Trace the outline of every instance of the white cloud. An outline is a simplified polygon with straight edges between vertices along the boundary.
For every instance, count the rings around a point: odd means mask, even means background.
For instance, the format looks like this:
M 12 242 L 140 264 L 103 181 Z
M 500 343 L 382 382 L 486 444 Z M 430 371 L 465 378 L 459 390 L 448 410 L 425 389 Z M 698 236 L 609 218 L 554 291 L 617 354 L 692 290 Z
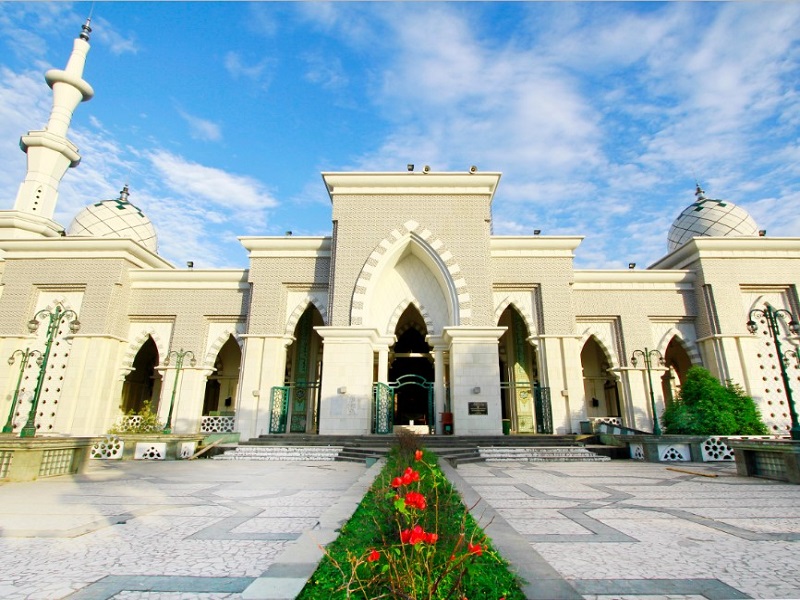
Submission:
M 348 79 L 343 67 L 340 58 L 333 56 L 324 56 L 313 54 L 306 54 L 304 58 L 307 64 L 307 69 L 305 75 L 306 80 L 319 85 L 324 88 L 329 89 L 337 89 L 343 87 L 348 84 Z
M 91 39 L 93 42 L 97 40 L 111 51 L 115 55 L 119 55 L 127 53 L 136 54 L 139 49 L 138 44 L 134 36 L 126 37 L 114 28 L 111 23 L 104 19 L 99 17 L 93 20 Z
M 194 139 L 204 141 L 218 141 L 222 139 L 222 133 L 220 125 L 209 120 L 204 119 L 192 115 L 183 110 L 178 110 L 179 114 L 189 126 L 190 130 L 190 136 Z
M 232 174 L 219 169 L 198 164 L 164 150 L 159 150 L 149 154 L 148 158 L 169 188 L 180 195 L 211 203 L 234 211 L 249 211 L 247 215 L 242 215 L 242 220 L 263 219 L 262 210 L 277 206 L 277 202 L 260 182 L 250 177 Z
M 225 54 L 224 63 L 225 68 L 234 80 L 244 78 L 261 84 L 265 86 L 269 83 L 270 75 L 267 69 L 274 61 L 265 58 L 254 64 L 246 64 L 238 53 L 230 51 Z

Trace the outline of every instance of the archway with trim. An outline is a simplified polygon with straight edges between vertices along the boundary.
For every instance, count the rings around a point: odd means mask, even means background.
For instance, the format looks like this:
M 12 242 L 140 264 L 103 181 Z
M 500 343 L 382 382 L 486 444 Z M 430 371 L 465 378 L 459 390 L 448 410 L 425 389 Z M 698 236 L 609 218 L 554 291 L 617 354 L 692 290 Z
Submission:
M 148 335 L 143 341 L 131 363 L 131 369 L 124 379 L 121 396 L 120 405 L 123 414 L 139 414 L 148 404 L 153 412 L 157 412 L 161 385 L 161 374 L 155 369 L 159 362 L 159 354 L 157 346 L 153 338 Z
M 609 370 L 612 366 L 612 358 L 595 335 L 590 335 L 586 340 L 580 353 L 584 387 L 584 401 L 587 418 L 592 419 L 604 419 L 622 424 L 622 415 L 621 396 L 617 379 L 610 374 Z
M 202 416 L 233 416 L 235 410 L 242 353 L 239 344 L 232 334 L 229 334 L 226 340 L 220 347 L 213 360 L 214 372 L 207 377 Z
M 693 365 L 693 361 L 682 340 L 678 335 L 674 335 L 667 345 L 663 353 L 666 370 L 661 379 L 662 391 L 665 402 L 665 406 L 669 406 L 677 397 L 684 382 L 688 371 Z
M 434 431 L 433 394 L 434 368 L 430 347 L 426 339 L 428 332 L 426 322 L 415 304 L 409 303 L 398 320 L 395 331 L 396 341 L 390 350 L 388 375 L 389 385 L 392 391 L 393 416 L 392 421 L 393 426 L 411 426 Z

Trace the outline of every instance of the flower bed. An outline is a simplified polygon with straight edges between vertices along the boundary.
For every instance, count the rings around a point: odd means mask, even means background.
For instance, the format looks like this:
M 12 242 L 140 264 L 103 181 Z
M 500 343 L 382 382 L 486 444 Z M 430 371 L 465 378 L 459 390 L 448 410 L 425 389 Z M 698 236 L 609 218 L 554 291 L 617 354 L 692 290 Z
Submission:
M 450 598 L 460 600 L 467 598 L 524 600 L 517 581 L 462 503 L 460 497 L 438 467 L 435 456 L 428 451 L 396 449 L 392 451 L 385 467 L 340 535 L 326 550 L 326 556 L 299 596 L 300 600 L 339 598 L 374 599 L 393 598 L 413 600 Z

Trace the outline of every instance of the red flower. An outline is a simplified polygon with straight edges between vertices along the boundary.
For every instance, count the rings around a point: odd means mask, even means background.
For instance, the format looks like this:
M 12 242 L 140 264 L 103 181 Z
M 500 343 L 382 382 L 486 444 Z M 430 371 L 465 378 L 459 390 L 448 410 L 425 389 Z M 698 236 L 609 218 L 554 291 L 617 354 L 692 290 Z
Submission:
M 427 506 L 426 501 L 423 495 L 417 492 L 411 491 L 404 497 L 405 506 L 410 507 L 416 508 L 420 510 L 424 510 Z
M 482 548 L 480 544 L 476 544 L 468 543 L 468 553 L 472 555 L 479 556 L 483 555 L 482 554 Z
M 415 460 L 418 461 L 422 460 L 423 456 L 423 452 L 420 450 L 416 450 L 415 455 Z
M 372 550 L 368 556 L 367 559 L 368 562 L 374 562 L 380 559 L 380 553 L 376 550 Z
M 425 542 L 432 545 L 435 544 L 438 539 L 438 534 L 434 533 L 428 533 L 427 535 L 426 533 L 426 538 Z
M 421 526 L 417 525 L 410 529 L 404 530 L 400 532 L 401 543 L 414 545 L 422 543 L 434 544 L 438 539 L 438 535 L 434 533 L 426 533 Z
M 391 485 L 393 488 L 397 488 L 401 486 L 403 483 L 400 477 L 396 477 L 392 480 Z

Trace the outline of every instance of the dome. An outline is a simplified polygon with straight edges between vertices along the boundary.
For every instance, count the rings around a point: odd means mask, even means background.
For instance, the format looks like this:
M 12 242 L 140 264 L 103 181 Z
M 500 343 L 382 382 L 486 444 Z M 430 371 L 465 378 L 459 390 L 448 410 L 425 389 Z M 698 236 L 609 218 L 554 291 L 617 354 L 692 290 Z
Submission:
M 668 249 L 670 253 L 694 237 L 725 237 L 758 236 L 758 227 L 756 223 L 746 210 L 727 201 L 706 198 L 702 189 L 697 185 L 696 196 L 697 200 L 685 209 L 681 213 L 671 226 L 668 236 Z
M 134 205 L 127 201 L 129 194 L 127 184 L 120 193 L 120 198 L 102 201 L 85 207 L 74 219 L 67 230 L 67 236 L 84 237 L 106 237 L 129 238 L 139 243 L 152 252 L 157 252 L 157 238 L 155 230 L 149 219 Z

